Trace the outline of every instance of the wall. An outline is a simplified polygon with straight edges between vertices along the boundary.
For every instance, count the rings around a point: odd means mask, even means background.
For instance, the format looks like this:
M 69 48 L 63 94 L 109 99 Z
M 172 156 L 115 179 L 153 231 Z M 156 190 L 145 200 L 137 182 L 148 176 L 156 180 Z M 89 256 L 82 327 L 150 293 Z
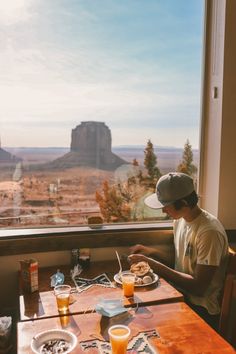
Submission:
M 236 229 L 235 205 L 236 195 L 235 181 L 236 167 L 236 160 L 235 156 L 236 146 L 236 141 L 235 137 L 236 125 L 235 115 L 236 109 L 236 92 L 235 88 L 236 66 L 236 43 L 235 39 L 236 27 L 236 0 L 208 0 L 206 3 L 207 10 L 206 19 L 206 44 L 205 67 L 203 86 L 203 100 L 201 144 L 201 155 L 200 168 L 201 172 L 199 190 L 201 198 L 201 206 L 209 211 L 220 219 L 226 229 Z
M 232 229 L 236 229 L 235 205 L 236 199 L 236 157 L 235 153 L 236 149 L 236 140 L 235 136 L 236 128 L 236 121 L 235 117 L 236 111 L 236 90 L 235 86 L 236 70 L 236 42 L 235 38 L 236 30 L 236 0 L 228 0 L 226 9 L 227 23 L 226 21 L 225 34 L 224 68 L 223 77 L 224 79 L 222 113 L 223 118 L 222 122 L 221 147 L 220 191 L 219 196 L 219 218 L 223 220 L 227 228 Z
M 140 243 L 164 249 L 169 249 L 173 244 L 173 233 L 170 225 L 166 229 L 158 230 L 156 228 L 148 230 L 145 227 L 144 230 L 122 230 L 113 228 L 113 231 L 107 230 L 100 230 L 96 233 L 89 231 L 81 234 L 77 231 L 72 234 L 62 232 L 52 235 L 47 235 L 39 234 L 34 237 L 27 236 L 13 239 L 6 238 L 0 242 L 0 251 L 2 255 L 0 258 L 0 273 L 4 273 L 12 271 L 16 271 L 20 269 L 19 260 L 32 258 L 36 258 L 40 266 L 44 267 L 52 265 L 57 265 L 70 264 L 71 258 L 71 250 L 74 248 L 90 248 L 91 256 L 91 261 L 108 260 L 116 258 L 115 249 L 121 254 L 130 254 L 129 248 L 134 245 Z
M 5 273 L 19 270 L 20 268 L 19 260 L 34 258 L 38 259 L 39 266 L 44 267 L 56 265 L 61 265 L 70 264 L 71 258 L 71 251 L 68 250 L 66 251 L 44 252 L 38 253 L 25 254 L 9 256 L 1 256 L 0 266 L 1 272 Z M 116 258 L 115 251 L 116 250 L 121 254 L 128 254 L 129 252 L 128 247 L 121 247 L 113 248 L 109 247 L 107 248 L 102 248 L 90 249 L 91 253 L 91 260 L 93 261 L 106 260 L 110 260 Z

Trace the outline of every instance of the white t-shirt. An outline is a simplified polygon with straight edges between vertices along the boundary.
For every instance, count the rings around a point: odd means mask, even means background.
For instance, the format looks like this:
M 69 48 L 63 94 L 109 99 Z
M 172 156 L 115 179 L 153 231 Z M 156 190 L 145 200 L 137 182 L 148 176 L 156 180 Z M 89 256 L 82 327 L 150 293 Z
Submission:
M 227 236 L 223 227 L 218 219 L 204 210 L 202 212 L 196 219 L 191 222 L 187 222 L 182 218 L 174 221 L 174 232 L 175 254 L 175 270 L 192 275 L 194 275 L 196 265 L 198 264 L 218 266 L 213 278 L 203 297 L 197 296 L 187 293 L 185 294 L 193 304 L 202 306 L 206 308 L 210 314 L 218 314 L 220 311 L 219 296 L 224 283 L 224 279 L 228 252 L 228 243 Z

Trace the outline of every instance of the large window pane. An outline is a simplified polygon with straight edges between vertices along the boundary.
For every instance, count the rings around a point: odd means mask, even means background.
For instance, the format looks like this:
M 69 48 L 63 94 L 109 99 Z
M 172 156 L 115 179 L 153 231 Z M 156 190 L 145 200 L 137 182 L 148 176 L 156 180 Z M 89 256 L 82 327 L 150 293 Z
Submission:
M 120 0 L 86 0 L 16 1 L 11 0 L 0 4 L 1 45 L 0 50 L 0 131 L 1 137 L 0 160 L 0 227 L 37 227 L 81 225 L 98 222 L 95 217 L 101 217 L 104 223 L 136 223 L 167 219 L 162 212 L 148 209 L 143 203 L 144 197 L 153 192 L 158 178 L 169 171 L 178 170 L 191 174 L 196 181 L 198 165 L 201 84 L 201 65 L 203 38 L 204 1 L 198 0 Z

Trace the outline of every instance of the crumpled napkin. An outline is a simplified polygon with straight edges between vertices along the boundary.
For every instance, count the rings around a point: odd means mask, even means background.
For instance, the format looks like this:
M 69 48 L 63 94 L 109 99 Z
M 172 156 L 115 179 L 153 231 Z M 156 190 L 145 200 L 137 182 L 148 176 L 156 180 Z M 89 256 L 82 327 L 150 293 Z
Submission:
M 74 279 L 75 277 L 80 275 L 83 270 L 80 264 L 76 264 L 78 265 L 75 265 L 73 269 L 71 269 L 71 278 Z
M 119 299 L 100 299 L 96 306 L 95 307 L 96 312 L 102 314 L 103 316 L 112 317 L 122 313 L 127 312 L 127 310 L 122 304 L 121 300 Z
M 7 316 L 3 316 L 5 317 L 0 317 L 0 336 L 2 336 L 6 335 L 9 331 L 11 327 L 12 323 L 12 318 Z
M 55 287 L 55 286 L 64 284 L 64 277 L 65 279 L 63 272 L 62 274 L 58 268 L 57 273 L 53 274 L 50 278 L 51 278 L 51 287 Z

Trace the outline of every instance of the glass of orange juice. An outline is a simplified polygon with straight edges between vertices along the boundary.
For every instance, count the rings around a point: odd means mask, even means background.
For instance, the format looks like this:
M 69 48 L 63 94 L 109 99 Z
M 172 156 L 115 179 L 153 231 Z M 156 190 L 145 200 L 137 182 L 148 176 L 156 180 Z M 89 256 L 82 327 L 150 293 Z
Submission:
M 109 337 L 112 350 L 112 354 L 126 354 L 127 347 L 130 334 L 130 328 L 124 325 L 113 325 L 115 326 L 111 326 L 108 330 Z
M 135 274 L 129 271 L 124 271 L 122 272 L 121 273 L 121 277 L 123 292 L 124 296 L 129 297 L 133 297 L 134 293 L 135 275 Z
M 58 310 L 61 313 L 67 313 L 69 310 L 69 301 L 71 289 L 71 286 L 67 285 L 57 285 L 59 286 L 55 286 L 54 291 L 56 298 Z

